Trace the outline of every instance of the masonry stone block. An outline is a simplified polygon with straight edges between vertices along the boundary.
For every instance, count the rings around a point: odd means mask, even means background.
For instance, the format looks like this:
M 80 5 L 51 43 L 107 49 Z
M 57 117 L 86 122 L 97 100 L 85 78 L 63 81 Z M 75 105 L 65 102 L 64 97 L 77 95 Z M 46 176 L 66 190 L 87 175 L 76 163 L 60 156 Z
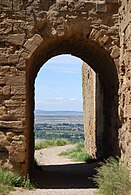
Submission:
M 25 92 L 25 87 L 21 86 L 12 86 L 11 89 L 11 94 L 16 95 L 24 95 L 26 91 Z
M 107 3 L 117 3 L 117 4 L 121 1 L 119 0 L 106 0 Z
M 33 53 L 38 46 L 42 43 L 43 39 L 40 35 L 36 34 L 24 44 L 24 47 L 29 50 L 29 51 Z
M 116 46 L 114 46 L 112 50 L 111 55 L 113 58 L 114 59 L 118 58 L 116 59 L 118 59 L 120 55 L 120 48 Z
M 96 11 L 102 13 L 106 13 L 107 11 L 107 5 L 104 1 L 104 4 L 103 2 L 101 3 L 97 3 L 96 6 Z
M 5 78 L 1 77 L 0 79 L 0 83 L 1 87 L 3 84 L 4 86 L 6 82 Z
M 7 75 L 6 80 L 6 85 L 15 86 L 21 86 L 25 84 L 25 77 L 23 76 L 24 77 L 20 76 L 15 75 L 15 77 L 12 73 L 11 75 Z
M 25 160 L 25 152 L 23 152 L 20 150 L 12 147 L 10 150 L 9 155 L 9 159 L 11 162 L 18 163 L 23 163 Z
M 11 93 L 11 89 L 10 86 L 4 86 L 3 89 L 3 95 L 8 95 L 8 97 Z
M 11 128 L 17 129 L 19 129 L 23 128 L 23 122 L 21 121 L 0 121 L 0 128 L 6 128 L 9 129 L 7 128 L 11 129 L 9 128 L 13 129 Z
M 13 44 L 18 45 L 23 45 L 23 44 L 25 40 L 25 34 L 24 33 L 22 34 L 9 34 L 7 38 L 7 41 Z

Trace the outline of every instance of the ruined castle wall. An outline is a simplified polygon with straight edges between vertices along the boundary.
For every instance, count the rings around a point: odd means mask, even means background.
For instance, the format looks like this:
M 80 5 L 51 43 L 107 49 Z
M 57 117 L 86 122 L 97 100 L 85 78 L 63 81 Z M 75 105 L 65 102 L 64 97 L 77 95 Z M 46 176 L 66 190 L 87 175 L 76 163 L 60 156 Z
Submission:
M 131 171 L 131 0 L 122 0 L 121 2 L 121 6 L 119 11 L 120 13 L 120 48 L 121 46 L 120 53 L 120 62 L 119 71 L 120 75 L 119 80 L 120 89 L 119 92 L 120 96 L 120 100 L 119 105 L 120 103 L 119 109 L 119 113 L 121 121 L 120 135 L 120 141 L 121 157 L 122 161 L 126 162 L 130 169 Z
M 99 77 L 99 74 L 96 74 L 91 67 L 90 67 L 85 63 L 83 63 L 82 68 L 82 85 L 83 101 L 84 121 L 84 125 L 85 145 L 86 152 L 93 156 L 96 157 L 100 158 L 103 154 L 103 133 L 104 125 L 103 106 L 103 92 Z
M 105 140 L 105 155 L 110 156 L 116 149 L 118 127 L 117 123 L 118 119 L 117 113 L 118 107 L 117 100 L 118 78 L 121 73 L 117 74 L 117 69 L 119 65 L 119 47 L 118 0 L 107 0 L 103 1 L 91 0 L 80 0 L 76 1 L 70 0 L 64 0 L 50 1 L 44 0 L 40 1 L 36 0 L 31 1 L 29 0 L 0 0 L 0 165 L 11 168 L 24 174 L 29 173 L 29 169 L 33 163 L 34 153 L 33 141 L 34 135 L 33 131 L 34 115 L 34 84 L 36 75 L 43 64 L 52 57 L 61 54 L 71 54 L 79 57 L 92 67 L 100 76 L 104 90 L 104 116 L 106 119 L 105 131 L 103 140 Z M 95 130 L 92 134 L 92 151 L 96 151 L 95 144 Z M 129 103 L 126 107 L 123 104 L 121 94 L 121 110 L 125 109 L 129 109 Z M 126 150 L 125 140 L 121 136 L 122 147 Z M 122 130 L 123 133 L 127 123 L 123 121 Z M 127 119 L 129 119 L 129 110 Z M 90 109 L 94 109 L 93 105 Z
M 83 102 L 84 120 L 84 126 L 85 144 L 85 148 L 88 153 L 93 156 L 96 157 L 96 110 L 96 106 L 95 102 L 96 94 L 95 95 L 96 89 L 96 74 L 93 70 L 93 69 L 89 67 L 86 63 L 83 63 L 82 68 L 82 84 Z

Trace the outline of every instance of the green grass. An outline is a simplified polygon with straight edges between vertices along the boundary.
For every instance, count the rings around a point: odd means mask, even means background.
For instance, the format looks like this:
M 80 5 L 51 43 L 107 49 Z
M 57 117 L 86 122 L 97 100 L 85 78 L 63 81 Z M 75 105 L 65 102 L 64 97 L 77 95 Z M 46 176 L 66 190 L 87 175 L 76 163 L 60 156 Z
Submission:
M 29 178 L 23 177 L 20 175 L 16 173 L 13 173 L 9 171 L 5 170 L 1 168 L 0 169 L 0 193 L 5 194 L 14 189 L 14 187 L 22 187 L 26 189 L 33 189 L 34 187 Z
M 92 159 L 93 158 L 89 155 L 88 155 L 84 149 L 84 144 L 83 142 L 79 142 L 73 149 L 70 149 L 59 154 L 60 156 L 64 156 L 68 157 L 74 161 L 79 162 L 89 162 L 87 161 Z
M 118 161 L 119 160 L 112 157 L 111 157 L 108 159 L 103 163 L 101 165 L 98 169 L 97 167 L 97 173 L 94 177 L 94 181 L 95 181 L 99 188 L 99 193 L 105 195 L 128 195 L 130 194 L 131 186 L 131 182 L 129 178 L 129 173 L 126 167 Z
M 35 150 L 38 150 L 51 147 L 59 146 L 63 146 L 69 144 L 69 141 L 66 139 L 53 139 L 51 140 L 39 140 L 37 141 L 36 139 L 35 146 Z

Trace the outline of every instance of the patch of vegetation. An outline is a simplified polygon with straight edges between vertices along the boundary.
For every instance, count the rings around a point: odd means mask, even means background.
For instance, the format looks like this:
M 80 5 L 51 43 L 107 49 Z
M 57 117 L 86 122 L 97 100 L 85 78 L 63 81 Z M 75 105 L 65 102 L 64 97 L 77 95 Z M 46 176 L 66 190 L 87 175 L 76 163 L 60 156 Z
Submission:
M 129 173 L 127 169 L 124 165 L 120 163 L 118 158 L 109 157 L 111 158 L 107 159 L 104 163 L 101 163 L 101 165 L 98 169 L 97 167 L 97 173 L 94 177 L 94 180 L 96 183 L 98 185 L 100 194 L 107 195 L 126 195 L 130 193 L 131 187 L 131 182 L 129 178 Z
M 0 193 L 5 194 L 14 189 L 14 187 L 22 187 L 26 189 L 33 189 L 34 187 L 29 178 L 27 177 L 23 177 L 20 175 L 16 173 L 13 173 L 4 169 L 0 168 Z
M 63 146 L 69 144 L 69 141 L 66 139 L 53 139 L 51 140 L 36 140 L 35 145 L 35 150 L 38 150 L 51 147 L 59 146 Z
M 79 162 L 89 162 L 87 161 L 92 159 L 92 158 L 89 154 L 88 155 L 84 149 L 84 144 L 83 142 L 79 142 L 73 149 L 70 149 L 59 154 L 60 156 L 64 156 L 68 157 L 74 161 Z
M 67 139 L 73 141 L 71 140 L 76 140 L 83 141 L 84 139 L 84 129 L 83 124 L 79 123 L 73 123 L 75 124 L 68 122 L 70 123 L 62 123 L 62 120 L 60 124 L 57 117 L 57 120 L 52 121 L 52 123 L 51 124 L 50 119 L 48 123 L 42 123 L 36 124 L 34 125 L 35 131 L 35 138 L 38 139 L 60 139 L 62 138 Z M 69 118 L 66 119 L 70 120 Z

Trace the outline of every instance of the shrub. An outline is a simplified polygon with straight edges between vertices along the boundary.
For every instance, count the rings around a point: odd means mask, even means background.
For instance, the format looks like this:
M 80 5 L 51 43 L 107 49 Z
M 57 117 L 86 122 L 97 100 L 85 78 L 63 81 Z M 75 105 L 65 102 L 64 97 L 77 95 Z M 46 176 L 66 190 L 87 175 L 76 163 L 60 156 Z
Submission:
M 21 186 L 26 189 L 30 189 L 28 190 L 34 189 L 34 186 L 31 182 L 28 175 L 26 176 L 28 177 L 24 177 L 22 180 L 22 182 Z
M 63 146 L 69 144 L 69 141 L 66 139 L 54 139 L 50 140 L 44 140 L 36 141 L 35 144 L 35 150 L 38 150 L 51 147 L 58 146 Z
M 23 187 L 27 189 L 33 189 L 34 187 L 29 178 L 23 177 L 20 175 L 16 173 L 13 173 L 9 171 L 5 170 L 1 168 L 0 171 L 0 193 L 4 193 L 3 194 L 11 190 L 13 190 L 14 187 Z
M 85 152 L 87 151 L 84 150 L 84 144 L 83 142 L 79 142 L 73 149 L 70 149 L 59 154 L 61 156 L 65 156 L 71 158 L 72 160 L 77 162 L 77 161 L 81 162 L 85 162 L 86 160 L 86 162 L 91 159 L 93 158 Z
M 111 158 L 107 159 L 104 163 L 101 163 L 101 165 L 98 169 L 97 167 L 97 173 L 94 177 L 94 181 L 95 181 L 99 188 L 99 192 L 102 194 L 107 195 L 125 195 L 129 194 L 129 192 L 131 188 L 131 182 L 129 179 L 129 175 L 128 171 L 126 167 L 120 163 L 119 162 L 117 158 L 109 157 Z
M 39 150 L 43 148 L 44 148 L 44 142 L 42 141 L 35 141 L 35 150 Z
M 54 145 L 57 146 L 63 146 L 69 144 L 69 141 L 65 139 L 58 139 L 54 140 Z

